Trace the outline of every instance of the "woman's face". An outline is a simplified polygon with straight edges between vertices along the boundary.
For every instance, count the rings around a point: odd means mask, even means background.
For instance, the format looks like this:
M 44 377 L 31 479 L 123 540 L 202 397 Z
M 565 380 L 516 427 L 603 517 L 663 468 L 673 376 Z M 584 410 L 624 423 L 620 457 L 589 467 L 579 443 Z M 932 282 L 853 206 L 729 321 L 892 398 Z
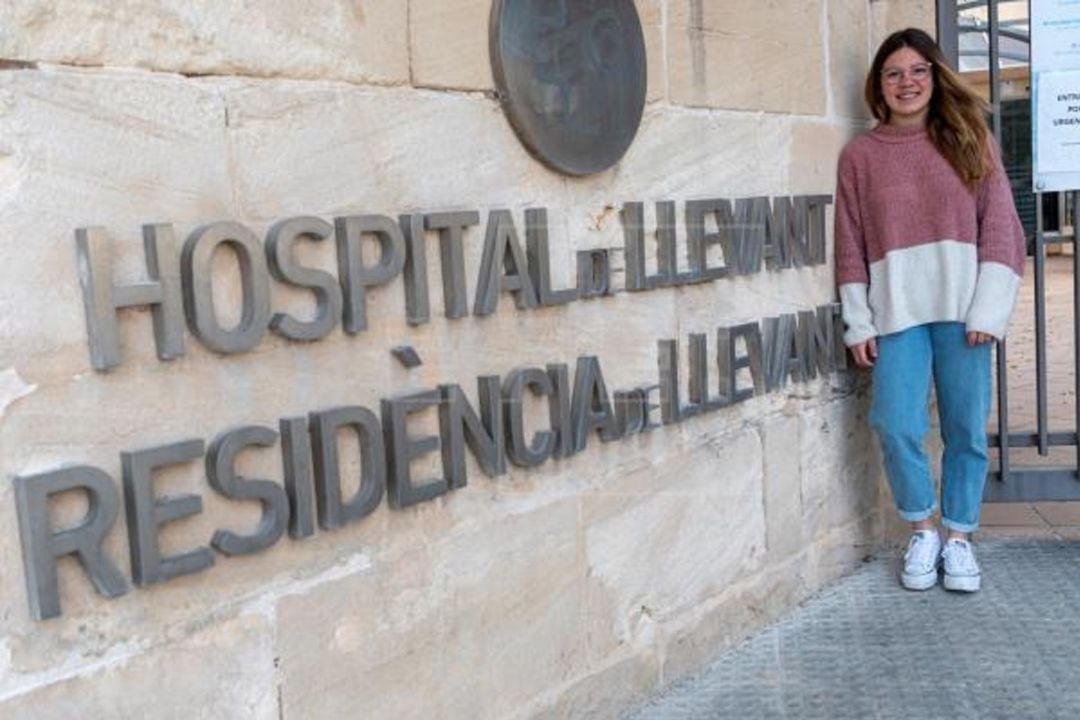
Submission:
M 880 81 L 885 102 L 890 111 L 889 124 L 900 125 L 921 124 L 925 122 L 933 90 L 933 74 L 931 64 L 920 54 L 910 47 L 903 47 L 889 55 L 883 64 Z

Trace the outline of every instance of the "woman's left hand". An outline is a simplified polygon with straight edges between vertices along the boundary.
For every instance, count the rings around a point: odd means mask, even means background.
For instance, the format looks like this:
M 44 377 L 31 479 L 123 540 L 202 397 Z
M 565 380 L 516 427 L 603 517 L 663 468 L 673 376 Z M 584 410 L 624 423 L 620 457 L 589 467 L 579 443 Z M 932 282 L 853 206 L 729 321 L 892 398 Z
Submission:
M 969 346 L 974 346 L 980 344 L 991 342 L 994 340 L 994 336 L 987 333 L 972 331 L 966 332 L 966 341 Z

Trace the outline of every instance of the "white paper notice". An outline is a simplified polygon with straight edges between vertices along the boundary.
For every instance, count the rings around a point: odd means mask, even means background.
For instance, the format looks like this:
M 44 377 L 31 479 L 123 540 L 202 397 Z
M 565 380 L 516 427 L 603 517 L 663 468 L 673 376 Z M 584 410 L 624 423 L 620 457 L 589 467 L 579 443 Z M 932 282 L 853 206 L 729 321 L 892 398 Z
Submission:
M 1039 169 L 1043 172 L 1067 172 L 1080 170 L 1080 71 L 1040 73 L 1038 81 L 1038 127 L 1037 132 Z
M 1038 0 L 1032 3 L 1032 62 L 1039 69 L 1048 71 L 1080 68 L 1080 3 L 1076 0 Z
M 1080 189 L 1080 0 L 1033 0 L 1030 5 L 1033 141 L 1033 189 L 1044 192 Z

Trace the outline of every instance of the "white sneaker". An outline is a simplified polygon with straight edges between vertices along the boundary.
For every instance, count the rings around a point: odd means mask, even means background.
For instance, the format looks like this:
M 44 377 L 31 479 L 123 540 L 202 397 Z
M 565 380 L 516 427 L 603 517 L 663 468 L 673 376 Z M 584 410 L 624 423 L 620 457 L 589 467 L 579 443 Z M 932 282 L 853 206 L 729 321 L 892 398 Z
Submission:
M 941 541 L 937 531 L 933 529 L 917 531 L 911 536 L 904 557 L 904 565 L 901 574 L 901 583 L 907 590 L 926 590 L 934 586 L 937 581 L 939 560 L 941 553 Z
M 944 587 L 948 590 L 964 592 L 974 592 L 980 590 L 980 570 L 975 558 L 972 546 L 969 541 L 958 539 L 951 539 L 946 544 L 942 554 L 944 570 Z

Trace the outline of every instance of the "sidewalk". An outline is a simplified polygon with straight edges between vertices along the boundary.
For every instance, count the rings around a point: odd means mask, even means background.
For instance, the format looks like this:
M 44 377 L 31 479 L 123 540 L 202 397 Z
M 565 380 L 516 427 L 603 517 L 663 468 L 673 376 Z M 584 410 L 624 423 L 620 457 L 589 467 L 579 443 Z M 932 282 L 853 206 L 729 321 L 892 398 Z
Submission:
M 908 592 L 898 586 L 895 553 L 885 552 L 804 604 L 783 620 L 736 646 L 701 674 L 677 684 L 623 718 L 627 720 L 899 720 L 910 718 L 953 720 L 1074 720 L 1080 709 L 1080 542 L 992 538 L 978 543 L 983 572 L 983 590 L 971 595 L 949 593 L 938 586 L 926 592 Z
M 1016 538 L 1080 540 L 1080 502 L 1039 502 L 1037 503 L 1000 503 L 984 504 L 981 514 L 981 528 L 977 536 L 980 541 L 997 538 Z

